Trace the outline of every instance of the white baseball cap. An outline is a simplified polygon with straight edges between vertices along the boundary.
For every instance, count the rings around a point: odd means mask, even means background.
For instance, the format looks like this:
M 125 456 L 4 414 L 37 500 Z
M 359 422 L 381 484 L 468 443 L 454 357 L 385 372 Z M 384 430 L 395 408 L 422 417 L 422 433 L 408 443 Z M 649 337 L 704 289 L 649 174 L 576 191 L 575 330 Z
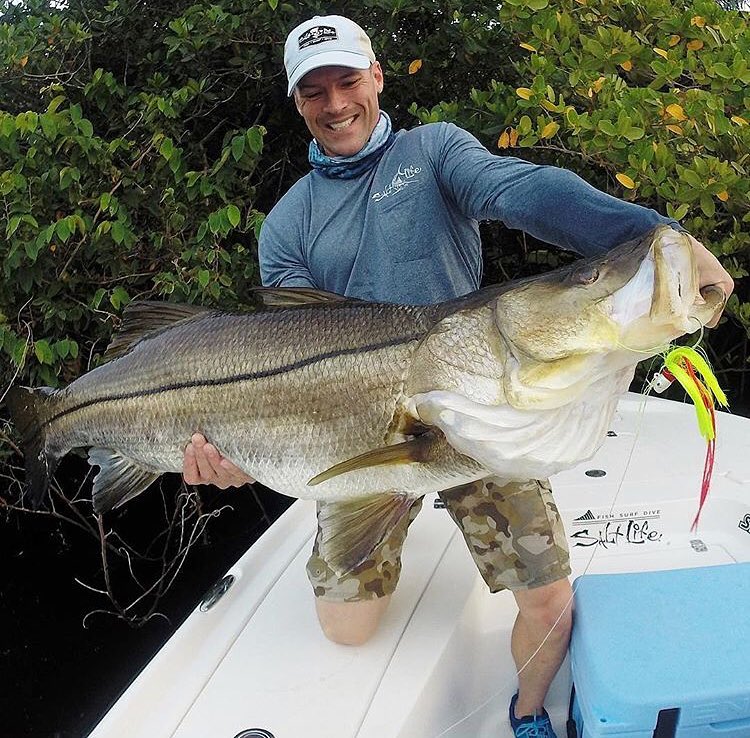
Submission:
M 305 74 L 320 67 L 329 66 L 341 66 L 359 69 L 368 69 L 375 59 L 370 40 L 364 30 L 356 23 L 344 17 L 336 15 L 317 16 L 299 25 L 291 31 L 286 40 L 284 54 L 284 62 L 288 79 L 288 95 L 291 95 L 296 85 Z

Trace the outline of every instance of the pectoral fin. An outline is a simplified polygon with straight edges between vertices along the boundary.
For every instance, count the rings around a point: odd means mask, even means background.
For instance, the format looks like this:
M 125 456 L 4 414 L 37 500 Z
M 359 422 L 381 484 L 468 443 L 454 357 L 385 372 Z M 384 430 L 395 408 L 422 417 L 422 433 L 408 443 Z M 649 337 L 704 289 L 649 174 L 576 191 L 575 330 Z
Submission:
M 123 504 L 138 495 L 159 477 L 160 473 L 140 467 L 133 461 L 110 449 L 92 448 L 89 452 L 89 463 L 100 467 L 100 471 L 96 476 L 93 483 L 93 504 L 94 512 L 98 514 L 104 513 Z
M 308 481 L 308 486 L 314 486 L 339 475 L 353 471 L 381 465 L 398 464 L 427 461 L 430 456 L 430 452 L 436 439 L 434 431 L 429 431 L 410 440 L 372 450 L 335 465 L 315 476 Z
M 416 499 L 404 495 L 374 495 L 370 497 L 321 504 L 318 516 L 321 533 L 319 548 L 322 557 L 339 577 L 350 572 L 367 560 L 372 553 L 390 534 L 408 512 Z

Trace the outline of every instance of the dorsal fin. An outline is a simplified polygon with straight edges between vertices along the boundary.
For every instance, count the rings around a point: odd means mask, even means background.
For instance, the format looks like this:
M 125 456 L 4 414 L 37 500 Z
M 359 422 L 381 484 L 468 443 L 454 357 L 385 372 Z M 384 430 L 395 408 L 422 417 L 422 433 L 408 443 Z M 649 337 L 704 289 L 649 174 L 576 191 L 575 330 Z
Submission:
M 355 298 L 348 297 L 335 293 L 312 288 L 296 287 L 257 287 L 250 290 L 250 296 L 255 309 L 272 308 L 284 308 L 332 302 L 351 301 L 360 301 Z
M 194 319 L 198 316 L 217 311 L 211 308 L 186 304 L 151 301 L 137 301 L 130 304 L 124 309 L 121 328 L 113 337 L 103 356 L 105 362 L 123 355 L 137 343 L 145 337 L 154 335 L 181 322 Z
M 121 329 L 113 337 L 103 356 L 104 362 L 124 355 L 137 343 L 145 337 L 155 335 L 160 331 L 172 327 L 178 323 L 217 311 L 212 308 L 187 304 L 152 301 L 134 301 L 124 309 Z M 335 293 L 309 288 L 257 287 L 250 290 L 251 310 L 258 311 L 273 308 L 291 308 L 314 304 L 347 301 L 359 301 Z

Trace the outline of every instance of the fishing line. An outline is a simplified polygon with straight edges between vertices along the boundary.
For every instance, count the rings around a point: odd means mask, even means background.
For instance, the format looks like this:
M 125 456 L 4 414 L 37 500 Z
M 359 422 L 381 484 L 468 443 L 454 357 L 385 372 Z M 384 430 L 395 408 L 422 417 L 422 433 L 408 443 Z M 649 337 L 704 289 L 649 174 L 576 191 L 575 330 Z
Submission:
M 655 389 L 659 376 L 658 372 L 644 386 L 636 417 L 637 421 L 632 444 L 627 456 L 624 469 L 610 504 L 607 514 L 611 514 L 615 507 L 632 462 L 637 443 L 641 435 L 646 405 L 651 391 Z M 542 649 L 550 638 L 574 600 L 579 585 L 574 584 L 571 595 L 555 622 L 539 645 L 527 660 L 516 672 L 516 677 L 520 676 Z M 705 355 L 705 351 L 697 348 L 703 336 L 702 327 L 697 341 L 690 348 L 676 347 L 671 344 L 656 350 L 646 351 L 633 350 L 639 353 L 647 353 L 655 359 L 660 355 L 664 363 L 669 363 L 668 358 L 683 351 Z M 475 715 L 495 699 L 514 686 L 507 683 L 504 687 L 494 692 L 470 712 L 438 734 L 435 738 L 440 738 Z M 577 577 L 576 581 L 587 574 L 598 552 L 599 547 L 595 544 L 591 555 L 586 563 L 582 574 Z
M 644 394 L 637 413 L 637 422 L 633 440 L 626 461 L 624 469 L 609 508 L 607 515 L 611 514 L 617 502 L 632 461 L 636 445 L 640 436 L 648 395 Z M 508 690 L 513 688 L 513 684 L 509 683 L 493 693 L 470 712 L 437 734 L 434 738 L 441 738 L 454 729 L 474 716 L 490 703 Z M 523 665 L 516 671 L 516 678 L 525 670 L 542 649 L 551 636 L 573 601 L 579 585 L 574 583 L 571 595 L 557 619 L 539 645 Z M 599 545 L 595 545 L 582 574 L 577 577 L 576 582 L 583 576 L 587 574 L 599 549 Z
M 661 357 L 664 366 L 674 367 L 674 363 L 679 360 L 681 354 L 690 356 L 690 352 L 706 358 L 707 374 L 703 373 L 704 378 L 708 379 L 709 389 L 704 395 L 705 389 L 696 379 L 688 358 L 688 375 L 699 386 L 700 403 L 695 402 L 694 393 L 681 381 L 686 390 L 696 404 L 696 410 L 703 409 L 704 403 L 713 418 L 712 408 L 708 408 L 707 395 L 718 386 L 708 364 L 706 353 L 699 345 L 703 339 L 704 327 L 698 320 L 698 335 L 693 345 L 686 348 L 670 344 L 649 350 L 631 349 L 623 344 L 619 346 L 635 353 L 647 354 L 655 359 Z M 611 514 L 615 507 L 632 462 L 636 446 L 641 435 L 646 405 L 650 394 L 657 386 L 660 376 L 658 372 L 643 387 L 642 396 L 637 413 L 637 421 L 633 439 L 626 461 L 624 469 L 607 513 Z M 528 659 L 516 672 L 516 677 L 520 676 L 536 657 L 550 638 L 574 600 L 579 585 L 573 584 L 571 595 L 558 617 L 544 638 Z M 496 691 L 467 714 L 440 732 L 435 738 L 441 738 L 454 729 L 478 713 L 491 702 L 514 687 L 511 683 Z M 587 574 L 598 552 L 599 545 L 594 544 L 594 548 L 585 566 L 582 574 L 577 577 L 576 582 Z M 701 490 L 701 507 L 705 498 L 705 490 Z M 706 470 L 704 466 L 704 487 L 706 482 Z M 697 524 L 698 515 L 693 525 Z
M 658 356 L 663 355 L 675 346 L 670 343 L 657 346 L 647 349 L 637 349 L 630 347 L 620 341 L 616 341 L 616 346 L 637 354 L 646 354 L 655 358 Z M 700 323 L 696 317 L 689 316 L 688 320 L 695 320 L 698 324 L 698 328 L 692 333 L 697 333 L 698 337 L 693 343 L 691 347 L 705 355 L 705 351 L 698 345 L 703 342 L 704 334 L 704 325 Z

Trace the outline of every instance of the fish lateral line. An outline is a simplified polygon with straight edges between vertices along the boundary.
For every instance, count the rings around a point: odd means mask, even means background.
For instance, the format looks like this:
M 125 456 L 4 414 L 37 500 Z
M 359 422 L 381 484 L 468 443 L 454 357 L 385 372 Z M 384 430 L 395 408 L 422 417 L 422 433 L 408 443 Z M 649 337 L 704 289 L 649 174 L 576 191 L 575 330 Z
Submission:
M 38 433 L 43 427 L 71 414 L 101 403 L 113 402 L 151 396 L 169 392 L 200 387 L 215 387 L 259 380 L 288 373 L 329 359 L 357 354 L 369 353 L 421 340 L 424 333 L 407 335 L 388 342 L 326 352 L 275 368 L 256 372 L 252 372 L 211 379 L 200 379 L 181 382 L 140 390 L 112 394 L 90 399 L 53 414 L 44 423 L 37 426 Z

